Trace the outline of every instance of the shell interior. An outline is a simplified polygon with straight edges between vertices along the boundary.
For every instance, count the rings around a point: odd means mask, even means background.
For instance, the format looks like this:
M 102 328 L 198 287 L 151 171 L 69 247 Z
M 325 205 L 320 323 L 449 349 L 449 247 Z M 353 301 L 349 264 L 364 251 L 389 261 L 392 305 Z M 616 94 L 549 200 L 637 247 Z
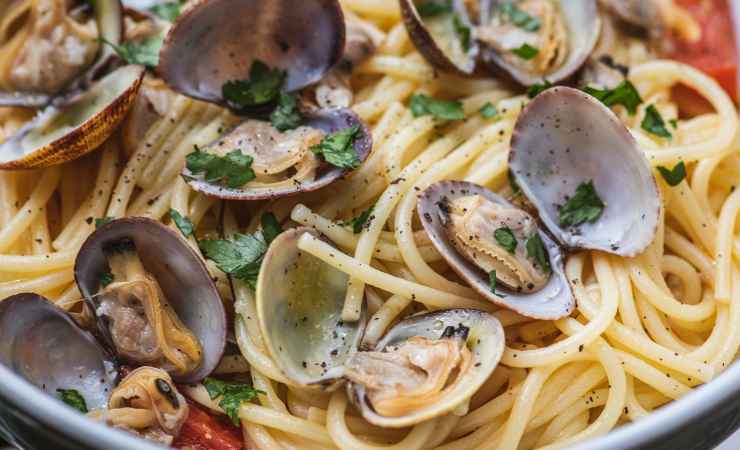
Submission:
M 264 258 L 257 285 L 257 313 L 265 343 L 273 359 L 288 378 L 299 385 L 306 386 L 318 384 L 329 387 L 342 376 L 344 360 L 356 351 L 364 330 L 365 311 L 358 322 L 342 322 L 341 317 L 347 286 L 348 276 L 309 254 L 298 251 L 297 241 L 305 232 L 319 237 L 316 231 L 306 228 L 296 228 L 282 233 L 272 242 Z
M 569 315 L 575 307 L 575 301 L 563 269 L 564 258 L 557 244 L 544 232 L 540 230 L 539 235 L 547 251 L 552 272 L 546 284 L 539 290 L 529 293 L 511 291 L 498 286 L 495 295 L 490 289 L 489 275 L 463 256 L 457 251 L 445 226 L 445 214 L 440 206 L 451 200 L 471 195 L 479 195 L 493 202 L 509 207 L 513 207 L 509 202 L 484 187 L 470 183 L 455 181 L 442 181 L 431 186 L 423 192 L 418 205 L 418 210 L 421 222 L 433 244 L 455 272 L 471 285 L 479 294 L 499 305 L 513 310 L 522 315 L 543 320 L 553 320 Z

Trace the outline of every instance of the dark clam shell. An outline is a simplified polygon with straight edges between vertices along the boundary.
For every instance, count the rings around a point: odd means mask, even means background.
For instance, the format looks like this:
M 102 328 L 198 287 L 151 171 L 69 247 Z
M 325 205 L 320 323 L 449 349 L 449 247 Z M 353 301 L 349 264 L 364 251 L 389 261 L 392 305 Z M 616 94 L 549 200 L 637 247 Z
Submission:
M 230 188 L 219 184 L 206 181 L 201 177 L 193 175 L 186 167 L 181 174 L 192 188 L 207 195 L 229 200 L 257 200 L 272 199 L 316 190 L 326 186 L 343 176 L 348 170 L 322 163 L 316 174 L 316 178 L 311 182 L 293 185 L 287 188 L 275 189 L 246 190 L 242 188 Z M 354 126 L 359 126 L 364 136 L 354 141 L 354 147 L 359 161 L 364 161 L 368 156 L 372 148 L 372 136 L 370 131 L 364 123 L 355 113 L 348 109 L 313 110 L 304 114 L 305 125 L 321 130 L 327 135 Z
M 75 389 L 82 395 L 89 409 L 105 408 L 110 393 L 117 383 L 118 373 L 115 359 L 101 347 L 92 334 L 81 329 L 65 312 L 43 297 L 33 293 L 23 293 L 4 299 L 0 304 L 0 362 L 52 396 L 58 397 L 57 389 Z
M 202 260 L 194 251 L 176 232 L 154 220 L 138 217 L 131 217 L 113 221 L 100 227 L 82 245 L 75 263 L 74 272 L 78 287 L 93 312 L 97 307 L 93 297 L 99 290 L 101 276 L 109 270 L 104 248 L 123 242 L 131 241 L 147 271 L 157 280 L 170 304 L 181 320 L 200 342 L 203 350 L 203 360 L 199 368 L 188 374 L 173 377 L 180 383 L 199 381 L 210 374 L 219 362 L 224 351 L 227 329 L 226 313 L 218 292 Z M 106 324 L 98 318 L 98 333 L 113 348 Z
M 539 234 L 548 253 L 552 270 L 549 280 L 543 288 L 535 292 L 527 293 L 510 291 L 503 287 L 497 288 L 498 295 L 491 292 L 488 274 L 460 254 L 452 244 L 444 223 L 444 213 L 439 206 L 460 197 L 477 194 L 493 202 L 509 207 L 513 207 L 508 201 L 487 189 L 475 184 L 458 181 L 442 181 L 431 186 L 423 192 L 418 204 L 418 212 L 422 223 L 433 244 L 455 272 L 482 296 L 501 306 L 505 307 L 525 316 L 542 320 L 555 320 L 569 315 L 575 307 L 575 300 L 564 272 L 564 257 L 559 247 L 548 234 L 540 230 Z
M 252 64 L 258 60 L 270 67 L 285 70 L 287 74 L 283 88 L 291 93 L 320 80 L 341 58 L 345 40 L 345 24 L 340 4 L 335 0 L 304 0 L 300 1 L 276 0 L 201 0 L 188 9 L 178 18 L 168 34 L 161 50 L 158 71 L 172 89 L 190 97 L 227 106 L 222 94 L 222 86 L 229 80 L 248 80 Z

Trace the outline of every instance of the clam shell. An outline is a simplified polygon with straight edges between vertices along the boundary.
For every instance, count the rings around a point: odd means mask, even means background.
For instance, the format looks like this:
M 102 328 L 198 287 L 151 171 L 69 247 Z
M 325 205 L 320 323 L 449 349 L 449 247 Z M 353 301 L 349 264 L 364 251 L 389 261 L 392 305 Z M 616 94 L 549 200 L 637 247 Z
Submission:
M 134 101 L 144 73 L 144 68 L 140 66 L 130 65 L 122 67 L 107 75 L 85 92 L 78 95 L 66 105 L 60 107 L 50 106 L 45 109 L 35 118 L 0 145 L 0 169 L 26 169 L 47 167 L 76 159 L 94 150 L 110 137 L 123 120 Z
M 418 211 L 421 222 L 431 241 L 453 270 L 481 295 L 496 304 L 512 310 L 524 316 L 542 320 L 554 320 L 570 315 L 575 306 L 575 300 L 564 272 L 564 256 L 557 245 L 548 234 L 540 230 L 539 234 L 550 258 L 552 273 L 546 285 L 536 292 L 527 293 L 510 291 L 503 287 L 497 287 L 497 295 L 491 292 L 488 274 L 457 252 L 445 228 L 443 214 L 437 204 L 457 198 L 477 194 L 493 202 L 509 207 L 513 207 L 508 201 L 487 189 L 475 184 L 458 181 L 442 181 L 431 186 L 423 192 L 418 204 Z
M 303 0 L 298 2 L 285 0 L 200 0 L 182 14 L 168 33 L 160 53 L 159 74 L 174 90 L 190 97 L 227 106 L 222 95 L 222 87 L 225 82 L 233 80 L 248 80 L 252 63 L 258 59 L 270 67 L 285 70 L 287 75 L 283 88 L 291 93 L 320 80 L 341 58 L 345 40 L 345 24 L 340 4 L 335 0 Z
M 465 378 L 458 383 L 454 390 L 446 395 L 443 400 L 407 416 L 397 417 L 384 417 L 377 414 L 367 400 L 363 386 L 349 382 L 347 386 L 348 395 L 367 421 L 378 426 L 390 428 L 400 428 L 410 426 L 449 413 L 475 393 L 491 375 L 497 366 L 503 354 L 505 346 L 504 330 L 500 322 L 493 316 L 483 311 L 467 309 L 451 309 L 412 316 L 401 321 L 391 328 L 376 346 L 375 351 L 381 351 L 391 345 L 397 344 L 415 336 L 431 339 L 438 339 L 447 327 L 458 328 L 461 324 L 469 329 L 467 344 L 473 356 L 473 361 Z
M 125 240 L 133 241 L 140 259 L 148 272 L 156 279 L 179 318 L 198 339 L 203 350 L 203 361 L 195 371 L 181 376 L 174 376 L 176 381 L 184 383 L 198 381 L 209 375 L 218 364 L 224 351 L 227 329 L 226 313 L 218 292 L 202 260 L 176 232 L 156 221 L 138 216 L 115 220 L 98 228 L 85 242 L 78 253 L 74 268 L 75 278 L 79 289 L 92 311 L 97 310 L 93 296 L 98 292 L 101 275 L 109 270 L 104 248 L 110 245 Z M 112 342 L 106 325 L 98 318 L 97 334 L 113 349 Z
M 332 166 L 324 162 L 317 172 L 316 177 L 313 181 L 279 189 L 270 189 L 266 188 L 258 189 L 231 188 L 206 181 L 200 176 L 195 176 L 185 167 L 181 173 L 192 189 L 214 197 L 230 200 L 261 200 L 278 198 L 316 190 L 324 187 L 339 179 L 349 171 L 344 169 Z M 372 134 L 365 124 L 355 113 L 348 109 L 313 110 L 304 114 L 305 125 L 321 130 L 327 135 L 343 129 L 355 126 L 360 126 L 364 137 L 357 139 L 354 143 L 354 148 L 360 161 L 364 161 L 368 156 L 372 148 Z
M 661 206 L 661 201 L 654 175 L 648 162 L 630 133 L 615 114 L 594 97 L 575 89 L 564 87 L 556 87 L 540 93 L 524 110 L 519 117 L 512 136 L 509 164 L 516 181 L 526 196 L 539 212 L 540 218 L 557 240 L 567 247 L 598 250 L 629 257 L 639 254 L 652 242 L 657 231 Z M 593 223 L 585 223 L 576 228 L 562 228 L 559 224 L 559 206 L 574 194 L 577 186 L 591 180 L 605 205 L 602 215 Z
M 266 347 L 276 364 L 290 380 L 301 386 L 322 385 L 326 390 L 337 386 L 336 381 L 343 376 L 343 362 L 357 350 L 364 331 L 366 316 L 364 309 L 359 321 L 351 323 L 342 322 L 341 317 L 347 286 L 348 276 L 306 253 L 298 250 L 297 241 L 305 232 L 320 238 L 316 230 L 300 227 L 283 232 L 274 239 L 264 257 L 257 284 L 256 297 L 258 319 Z
M 0 301 L 0 362 L 33 384 L 56 398 L 58 389 L 75 389 L 83 396 L 89 409 L 105 408 L 108 398 L 116 384 L 118 375 L 116 361 L 98 343 L 90 333 L 81 329 L 65 312 L 43 297 L 33 293 L 21 293 Z

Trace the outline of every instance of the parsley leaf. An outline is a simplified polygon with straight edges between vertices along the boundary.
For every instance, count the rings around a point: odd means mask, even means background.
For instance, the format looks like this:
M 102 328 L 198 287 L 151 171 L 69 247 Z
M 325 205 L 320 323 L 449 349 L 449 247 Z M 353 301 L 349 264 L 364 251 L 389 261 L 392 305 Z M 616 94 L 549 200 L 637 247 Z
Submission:
M 181 5 L 179 1 L 167 1 L 162 3 L 155 5 L 149 8 L 149 12 L 150 11 L 158 16 L 163 19 L 170 22 L 174 22 L 176 18 L 180 15 L 181 11 Z
M 148 68 L 156 68 L 159 62 L 159 54 L 163 41 L 163 36 L 153 36 L 144 39 L 140 42 L 127 41 L 122 43 L 121 45 L 117 45 L 103 38 L 99 38 L 102 43 L 109 45 L 113 48 L 120 58 L 130 64 L 135 64 L 142 65 Z
M 534 259 L 535 262 L 543 272 L 547 273 L 551 271 L 551 268 L 547 253 L 543 243 L 538 233 L 534 233 L 526 242 L 527 256 Z
M 518 195 L 521 191 L 521 189 L 517 183 L 514 177 L 513 172 L 509 169 L 507 173 L 508 182 L 512 191 L 514 195 Z
M 661 166 L 656 167 L 666 182 L 672 187 L 679 185 L 687 176 L 684 162 L 681 161 L 671 169 Z
M 324 137 L 320 143 L 311 147 L 311 150 L 318 155 L 320 155 L 329 163 L 336 167 L 347 169 L 354 169 L 360 166 L 361 162 L 354 147 L 354 142 L 363 137 L 363 133 L 359 126 L 356 125 L 351 127 L 340 130 Z
M 253 289 L 255 289 L 263 256 L 267 249 L 267 245 L 260 234 L 248 235 L 236 233 L 232 240 L 202 240 L 198 242 L 199 246 L 205 257 L 215 262 L 219 269 L 225 273 L 245 282 Z
M 455 32 L 460 40 L 462 46 L 465 51 L 470 51 L 472 44 L 472 32 L 470 26 L 463 22 L 460 16 L 456 14 L 453 18 L 453 25 Z
M 203 380 L 203 384 L 207 391 L 211 400 L 214 400 L 220 397 L 219 405 L 229 417 L 235 426 L 239 426 L 239 409 L 242 403 L 251 401 L 259 394 L 265 395 L 265 392 L 253 388 L 252 386 L 245 384 L 232 383 L 208 377 Z
M 495 117 L 498 113 L 496 106 L 489 102 L 487 102 L 479 111 L 481 115 L 484 119 L 489 119 Z
M 302 117 L 297 107 L 297 100 L 295 95 L 280 92 L 278 99 L 278 104 L 276 108 L 270 115 L 270 121 L 275 128 L 282 132 L 298 128 L 302 123 Z
M 651 104 L 647 107 L 645 116 L 641 124 L 641 128 L 657 136 L 669 139 L 672 139 L 672 134 L 666 128 L 664 120 L 655 106 Z
M 580 184 L 577 188 L 574 196 L 567 201 L 564 205 L 560 207 L 559 218 L 561 226 L 577 226 L 585 222 L 594 222 L 601 214 L 605 206 L 595 189 L 592 181 Z
M 221 156 L 201 151 L 198 146 L 194 146 L 195 151 L 186 156 L 186 167 L 194 174 L 205 173 L 205 180 L 209 182 L 214 182 L 218 181 L 223 182 L 228 188 L 239 188 L 257 177 L 251 167 L 253 160 L 251 156 L 242 154 L 240 150 L 236 149 L 230 152 L 225 156 Z
M 669 122 L 674 129 L 677 129 L 678 127 L 678 120 L 676 119 L 670 119 Z
M 515 3 L 509 1 L 502 4 L 500 7 L 502 15 L 508 17 L 509 21 L 518 27 L 530 32 L 538 31 L 541 25 L 540 20 L 530 15 L 526 12 L 518 7 Z
M 598 89 L 587 86 L 581 89 L 599 100 L 608 107 L 620 104 L 626 108 L 630 115 L 634 115 L 638 107 L 643 101 L 639 93 L 630 81 L 624 80 L 615 89 Z
M 422 94 L 416 94 L 411 97 L 409 106 L 414 117 L 418 117 L 430 115 L 443 120 L 463 120 L 465 116 L 462 103 L 458 101 L 449 101 L 438 99 Z
M 235 80 L 227 81 L 222 87 L 222 93 L 223 97 L 233 109 L 241 109 L 245 107 L 260 105 L 271 102 L 279 96 L 281 87 L 286 77 L 286 72 L 278 69 L 270 69 L 266 64 L 259 60 L 255 60 L 250 69 L 250 76 L 249 80 Z
M 71 389 L 57 389 L 57 394 L 60 400 L 69 406 L 83 413 L 87 413 L 88 409 L 85 400 L 82 396 L 77 390 Z
M 354 234 L 358 234 L 361 233 L 363 228 L 370 218 L 375 205 L 374 204 L 365 210 L 358 216 L 354 218 L 347 222 L 344 222 L 343 225 L 347 225 L 352 226 Z
M 554 86 L 553 84 L 546 80 L 543 80 L 543 83 L 534 84 L 528 89 L 527 94 L 530 99 L 535 97 L 544 91 Z
M 513 54 L 521 58 L 526 60 L 530 60 L 536 57 L 539 53 L 539 49 L 532 46 L 526 43 L 521 46 L 517 48 L 510 50 Z
M 182 215 L 175 209 L 170 209 L 169 214 L 170 217 L 173 221 L 182 234 L 186 237 L 193 236 L 194 228 L 192 221 L 188 218 Z
M 261 215 L 261 220 L 262 234 L 267 245 L 269 245 L 283 230 L 280 224 L 277 220 L 275 216 L 272 212 L 266 212 Z
M 517 240 L 512 231 L 509 227 L 502 227 L 495 230 L 494 236 L 499 245 L 510 253 L 514 253 L 518 244 Z
M 428 0 L 423 3 L 417 6 L 417 11 L 420 17 L 432 17 L 452 12 L 452 4 L 451 0 Z
M 108 272 L 104 272 L 100 277 L 100 286 L 104 288 L 111 284 L 114 280 L 114 277 L 112 273 Z
M 115 219 L 112 217 L 105 217 L 103 218 L 96 218 L 95 221 L 95 228 L 97 229 L 106 224 L 109 223 Z
M 497 282 L 497 278 L 496 271 L 495 269 L 490 272 L 489 273 L 489 285 L 492 293 L 496 294 L 495 293 Z

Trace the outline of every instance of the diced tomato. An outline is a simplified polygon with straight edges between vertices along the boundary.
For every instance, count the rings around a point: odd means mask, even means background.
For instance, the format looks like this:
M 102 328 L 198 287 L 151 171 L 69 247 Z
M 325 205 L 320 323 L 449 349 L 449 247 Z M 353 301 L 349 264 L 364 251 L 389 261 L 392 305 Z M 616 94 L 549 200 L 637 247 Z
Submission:
M 242 434 L 239 428 L 235 427 L 224 419 L 210 415 L 194 403 L 189 401 L 189 415 L 179 434 L 173 443 L 173 447 L 185 450 L 234 450 L 245 449 L 245 445 L 243 439 Z
M 687 10 L 696 21 L 701 29 L 701 38 L 695 42 L 687 42 L 674 34 L 672 38 L 672 49 L 668 57 L 691 65 L 701 70 L 718 81 L 719 83 L 733 99 L 737 100 L 738 78 L 737 80 L 738 55 L 730 9 L 729 0 L 673 0 L 679 5 Z

